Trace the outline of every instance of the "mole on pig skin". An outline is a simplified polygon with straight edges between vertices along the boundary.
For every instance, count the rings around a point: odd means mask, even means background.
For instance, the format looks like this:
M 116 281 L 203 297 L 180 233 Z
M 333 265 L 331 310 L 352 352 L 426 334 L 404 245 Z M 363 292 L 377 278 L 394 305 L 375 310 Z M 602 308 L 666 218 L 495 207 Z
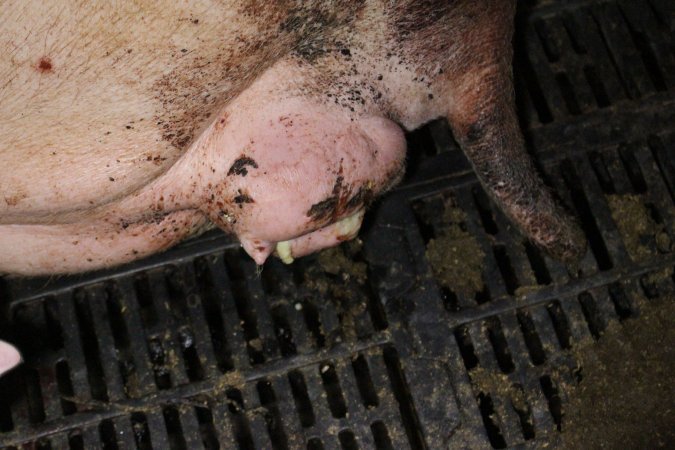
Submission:
M 0 93 L 0 124 L 8 124 L 0 135 L 0 193 L 0 273 L 32 275 L 86 271 L 116 265 L 161 251 L 216 224 L 234 235 L 259 265 L 274 253 L 287 262 L 357 235 L 365 207 L 402 178 L 406 149 L 405 132 L 444 116 L 486 191 L 524 234 L 552 256 L 570 262 L 585 253 L 585 238 L 574 220 L 552 198 L 526 153 L 515 112 L 511 64 L 515 0 L 453 1 L 420 1 L 267 2 L 253 0 L 208 6 L 209 14 L 194 18 L 203 0 L 196 0 L 188 6 L 162 0 L 144 6 L 143 21 L 131 21 L 123 3 L 85 4 L 54 16 L 37 0 L 4 3 L 3 8 L 15 22 L 7 23 L 27 62 L 12 58 L 0 59 L 0 73 L 6 74 Z M 161 205 L 162 218 L 152 217 L 153 205 Z
M 38 61 L 37 66 L 38 71 L 42 73 L 46 73 L 53 72 L 53 64 L 50 58 L 48 57 L 43 57 Z

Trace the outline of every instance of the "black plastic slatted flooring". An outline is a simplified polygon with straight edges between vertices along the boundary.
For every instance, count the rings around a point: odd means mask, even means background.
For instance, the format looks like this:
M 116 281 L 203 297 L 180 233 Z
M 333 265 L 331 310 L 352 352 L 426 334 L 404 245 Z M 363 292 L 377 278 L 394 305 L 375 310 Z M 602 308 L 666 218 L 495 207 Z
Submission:
M 165 253 L 114 271 L 57 279 L 3 280 L 0 336 L 21 346 L 26 363 L 0 380 L 0 444 L 3 448 L 280 449 L 432 449 L 465 445 L 500 448 L 557 441 L 565 396 L 560 384 L 575 384 L 575 363 L 567 351 L 578 342 L 599 337 L 610 322 L 639 315 L 638 300 L 674 295 L 673 277 L 656 281 L 652 274 L 675 266 L 672 242 L 675 238 L 675 16 L 672 1 L 620 1 L 546 3 L 520 14 L 516 45 L 516 78 L 519 106 L 528 144 L 548 182 L 566 205 L 578 215 L 590 244 L 587 255 L 574 270 L 548 258 L 524 240 L 487 198 L 443 122 L 436 122 L 410 135 L 409 174 L 404 184 L 384 198 L 368 216 L 361 249 L 345 246 L 342 254 L 368 273 L 367 281 L 354 272 L 326 272 L 313 256 L 286 267 L 275 259 L 260 272 L 227 237 L 213 232 Z M 483 254 L 482 289 L 473 295 L 456 291 L 434 278 L 425 247 L 450 226 L 443 219 L 446 207 L 462 211 L 461 230 L 474 238 Z M 661 240 L 640 236 L 651 257 L 638 259 L 612 216 L 611 196 L 638 198 L 651 222 L 661 229 Z M 504 375 L 513 389 L 510 396 L 478 389 L 469 378 L 477 369 Z

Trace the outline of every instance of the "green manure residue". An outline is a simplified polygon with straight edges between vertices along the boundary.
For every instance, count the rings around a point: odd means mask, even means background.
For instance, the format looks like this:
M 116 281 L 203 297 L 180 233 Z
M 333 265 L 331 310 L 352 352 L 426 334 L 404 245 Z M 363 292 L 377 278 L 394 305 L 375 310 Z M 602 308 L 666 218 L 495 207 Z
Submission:
M 443 216 L 444 225 L 446 225 L 438 236 L 429 240 L 426 250 L 426 255 L 435 277 L 441 285 L 459 295 L 470 297 L 483 290 L 483 282 L 482 278 L 483 264 L 485 256 L 476 238 L 466 231 L 462 226 L 466 220 L 466 215 L 460 208 L 446 206 Z
M 606 195 L 607 200 L 612 216 L 629 256 L 636 262 L 645 262 L 658 253 L 669 253 L 672 249 L 672 242 L 665 229 L 664 225 L 655 221 L 640 195 L 627 194 L 625 195 Z

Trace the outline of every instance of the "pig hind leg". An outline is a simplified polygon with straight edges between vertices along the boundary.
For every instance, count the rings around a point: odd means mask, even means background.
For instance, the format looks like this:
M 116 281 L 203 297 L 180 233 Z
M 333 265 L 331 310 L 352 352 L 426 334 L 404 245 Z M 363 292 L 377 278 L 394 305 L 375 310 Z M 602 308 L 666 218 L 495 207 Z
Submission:
M 525 149 L 516 114 L 511 69 L 511 51 L 510 29 L 505 36 L 481 51 L 487 58 L 475 58 L 469 63 L 452 96 L 453 103 L 447 115 L 454 134 L 467 157 L 471 162 L 482 185 L 511 220 L 535 243 L 552 256 L 563 261 L 575 261 L 585 253 L 586 245 L 585 239 L 575 220 L 556 203 L 539 176 Z

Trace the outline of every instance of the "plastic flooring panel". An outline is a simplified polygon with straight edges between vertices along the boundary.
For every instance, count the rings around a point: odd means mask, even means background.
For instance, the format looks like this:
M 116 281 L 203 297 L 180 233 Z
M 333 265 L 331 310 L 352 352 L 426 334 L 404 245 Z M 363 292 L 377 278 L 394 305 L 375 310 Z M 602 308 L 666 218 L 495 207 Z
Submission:
M 507 448 L 557 444 L 566 397 L 561 384 L 575 384 L 577 362 L 568 350 L 583 340 L 597 340 L 610 323 L 639 315 L 638 299 L 675 298 L 675 280 L 652 276 L 675 267 L 675 166 L 675 22 L 672 1 L 544 2 L 519 13 L 516 42 L 516 82 L 520 112 L 528 146 L 546 180 L 565 205 L 579 217 L 590 248 L 578 267 L 566 267 L 542 254 L 519 235 L 485 195 L 445 123 L 439 120 L 409 135 L 410 157 L 406 181 L 380 201 L 367 216 L 360 243 L 348 243 L 328 253 L 303 258 L 288 267 L 273 259 L 260 271 L 229 237 L 214 231 L 159 255 L 113 270 L 69 277 L 1 280 L 0 336 L 22 348 L 25 363 L 0 380 L 0 448 L 197 449 L 367 449 Z M 448 283 L 430 257 L 432 246 L 449 236 L 462 236 L 480 265 L 460 252 L 468 270 L 457 284 Z M 618 201 L 636 205 L 653 232 L 632 237 L 614 217 Z M 489 389 L 474 382 L 478 373 L 497 373 L 509 389 Z

